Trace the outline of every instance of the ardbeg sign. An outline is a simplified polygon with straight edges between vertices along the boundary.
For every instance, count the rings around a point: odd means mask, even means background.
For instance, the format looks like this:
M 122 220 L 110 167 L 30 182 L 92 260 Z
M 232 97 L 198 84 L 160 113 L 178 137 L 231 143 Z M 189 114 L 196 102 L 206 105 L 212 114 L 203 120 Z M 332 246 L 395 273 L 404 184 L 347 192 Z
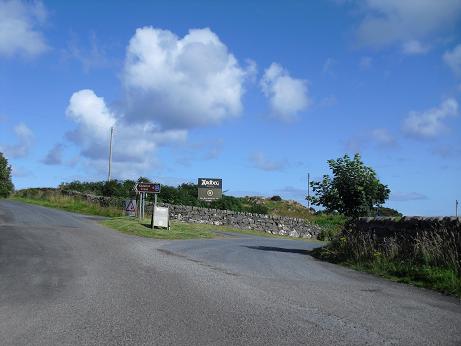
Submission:
M 202 201 L 213 201 L 222 198 L 222 179 L 210 178 L 198 178 L 198 199 Z

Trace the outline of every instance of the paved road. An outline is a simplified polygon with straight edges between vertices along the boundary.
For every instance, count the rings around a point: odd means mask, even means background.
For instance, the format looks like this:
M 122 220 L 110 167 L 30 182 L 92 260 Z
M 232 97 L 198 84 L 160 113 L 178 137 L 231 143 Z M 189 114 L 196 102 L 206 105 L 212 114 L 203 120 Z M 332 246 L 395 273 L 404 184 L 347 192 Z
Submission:
M 99 226 L 94 218 L 0 199 L 0 345 L 7 345 L 213 345 L 376 345 L 389 344 L 412 345 L 461 345 L 461 306 L 459 300 L 432 292 L 394 283 L 315 260 L 305 254 L 304 250 L 312 248 L 316 243 L 225 234 L 221 240 L 159 241 L 128 236 Z

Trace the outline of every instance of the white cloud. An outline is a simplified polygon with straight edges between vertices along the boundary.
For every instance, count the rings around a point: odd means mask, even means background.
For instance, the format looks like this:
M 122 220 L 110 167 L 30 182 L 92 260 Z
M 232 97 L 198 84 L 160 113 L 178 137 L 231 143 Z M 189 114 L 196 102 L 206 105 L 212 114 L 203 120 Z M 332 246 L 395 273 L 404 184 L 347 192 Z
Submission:
M 14 128 L 17 139 L 17 144 L 0 146 L 0 151 L 4 152 L 8 156 L 12 158 L 18 158 L 27 156 L 33 143 L 34 136 L 31 130 L 25 125 L 25 124 L 21 123 Z
M 142 173 L 156 165 L 155 151 L 159 146 L 186 141 L 190 128 L 218 123 L 226 119 L 239 116 L 242 109 L 241 99 L 243 95 L 245 81 L 253 79 L 257 72 L 256 64 L 248 59 L 246 68 L 242 68 L 217 35 L 209 29 L 192 29 L 185 37 L 179 39 L 173 32 L 147 27 L 136 30 L 128 45 L 124 67 L 121 76 L 123 87 L 122 99 L 116 102 L 114 106 L 108 106 L 102 97 L 97 96 L 92 90 L 80 90 L 72 95 L 67 110 L 68 117 L 77 123 L 77 129 L 68 134 L 68 138 L 80 147 L 82 156 L 100 171 L 106 171 L 110 128 L 114 126 L 113 156 L 114 172 L 118 169 L 123 170 L 123 176 Z M 195 157 L 210 159 L 219 155 L 220 148 Z
M 278 171 L 282 170 L 286 167 L 287 163 L 283 161 L 277 161 L 268 159 L 264 154 L 260 152 L 256 152 L 251 155 L 249 159 L 253 166 L 256 168 L 266 171 Z
M 179 38 L 172 32 L 148 27 L 136 29 L 136 33 L 131 39 L 128 47 L 123 76 L 126 97 L 124 106 L 127 119 L 138 122 L 152 121 L 164 128 L 187 128 L 219 122 L 227 118 L 238 116 L 242 109 L 241 99 L 244 92 L 244 83 L 247 73 L 239 65 L 236 59 L 215 33 L 208 28 L 190 30 L 186 36 Z M 256 66 L 250 65 L 251 70 Z
M 294 119 L 298 113 L 307 109 L 310 103 L 308 92 L 307 80 L 298 79 L 292 78 L 287 71 L 280 65 L 276 63 L 272 63 L 268 69 L 267 68 L 260 82 L 261 87 L 264 94 L 269 100 L 273 114 L 280 119 L 285 121 L 289 121 Z
M 416 40 L 409 40 L 411 41 L 404 42 L 402 46 L 402 50 L 404 54 L 411 55 L 423 54 L 427 52 L 430 48 L 426 45 L 423 45 L 420 41 Z
M 16 54 L 27 56 L 35 56 L 40 54 L 49 49 L 42 34 L 38 29 L 45 21 L 47 16 L 46 10 L 42 3 L 38 1 L 34 2 L 24 2 L 17 0 L 0 1 L 0 56 L 12 57 Z
M 404 121 L 402 129 L 408 136 L 423 139 L 427 139 L 434 138 L 444 132 L 447 128 L 443 121 L 445 118 L 457 116 L 458 114 L 458 104 L 455 99 L 449 98 L 442 102 L 439 107 L 437 107 L 421 112 L 412 111 Z
M 153 154 L 157 146 L 172 142 L 183 141 L 188 137 L 186 130 L 172 130 L 162 131 L 151 122 L 137 123 L 130 123 L 110 110 L 102 97 L 98 97 L 92 90 L 85 89 L 74 93 L 70 99 L 66 113 L 68 117 L 77 123 L 77 129 L 68 134 L 69 138 L 81 148 L 81 155 L 95 163 L 97 169 L 104 170 L 108 156 L 110 128 L 114 126 L 113 154 L 114 169 L 118 168 L 135 172 L 139 169 L 146 169 L 153 164 Z
M 49 165 L 58 165 L 62 163 L 62 152 L 64 148 L 65 147 L 61 144 L 59 143 L 54 146 L 50 150 L 42 161 L 44 164 Z
M 451 68 L 456 75 L 461 76 L 461 44 L 459 44 L 455 47 L 454 47 L 452 51 L 446 51 L 443 56 L 443 59 L 446 64 Z
M 407 50 L 415 52 L 416 45 L 412 43 L 408 46 L 409 42 L 430 39 L 432 36 L 451 29 L 455 26 L 461 14 L 461 1 L 457 0 L 359 0 L 351 2 L 354 6 L 359 8 L 362 15 L 362 19 L 357 31 L 359 41 L 364 45 L 375 47 L 380 47 L 396 43 L 402 44 L 405 51 L 405 45 L 407 45 Z

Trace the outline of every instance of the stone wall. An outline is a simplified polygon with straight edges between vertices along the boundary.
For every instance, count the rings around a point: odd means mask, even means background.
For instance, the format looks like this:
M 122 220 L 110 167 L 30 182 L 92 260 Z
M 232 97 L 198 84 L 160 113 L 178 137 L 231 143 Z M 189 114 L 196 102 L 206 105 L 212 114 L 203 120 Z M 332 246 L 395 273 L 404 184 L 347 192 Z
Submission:
M 242 212 L 186 206 L 180 205 L 160 204 L 158 205 L 169 206 L 170 219 L 192 223 L 202 223 L 216 225 L 222 225 L 240 229 L 250 229 L 275 234 L 306 238 L 317 237 L 321 230 L 319 226 L 309 223 L 303 219 L 268 215 Z
M 355 222 L 355 229 L 360 232 L 365 232 L 372 233 L 378 237 L 401 236 L 414 236 L 419 233 L 424 232 L 437 232 L 446 231 L 453 232 L 457 234 L 461 234 L 461 217 L 415 217 L 404 217 L 400 218 L 390 217 L 361 218 Z
M 186 206 L 180 205 L 158 204 L 169 207 L 170 217 L 173 220 L 192 223 L 198 223 L 227 226 L 240 229 L 255 230 L 275 234 L 306 238 L 317 237 L 321 230 L 319 226 L 309 223 L 303 219 L 242 212 Z M 123 204 L 123 199 L 107 197 L 97 196 L 90 194 L 86 194 L 75 191 L 61 190 L 62 194 L 70 196 L 77 196 L 93 203 L 97 203 L 103 206 L 116 206 L 121 207 Z M 150 214 L 151 207 L 147 204 L 145 212 Z

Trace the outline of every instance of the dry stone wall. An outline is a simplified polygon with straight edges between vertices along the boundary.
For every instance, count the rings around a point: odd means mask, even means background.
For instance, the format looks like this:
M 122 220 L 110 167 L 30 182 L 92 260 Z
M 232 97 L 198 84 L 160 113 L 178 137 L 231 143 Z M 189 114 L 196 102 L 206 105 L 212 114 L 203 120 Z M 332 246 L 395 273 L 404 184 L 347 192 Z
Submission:
M 388 239 L 395 239 L 401 248 L 404 249 L 410 253 L 416 249 L 420 243 L 444 244 L 455 248 L 455 253 L 461 254 L 461 218 L 451 217 L 406 217 L 400 218 L 379 217 L 375 218 L 362 218 L 357 221 L 353 230 L 363 233 L 367 233 L 377 241 L 381 241 L 384 245 Z
M 160 204 L 169 207 L 170 218 L 175 220 L 192 223 L 202 223 L 216 225 L 222 225 L 240 229 L 250 229 L 275 234 L 306 238 L 317 237 L 321 230 L 319 226 L 309 223 L 303 219 L 260 214 L 241 212 L 237 212 L 226 210 L 213 209 L 179 205 Z
M 166 204 L 160 204 L 158 205 L 169 206 L 170 219 L 184 222 L 209 224 L 216 225 L 222 225 L 245 230 L 255 230 L 269 233 L 294 237 L 308 238 L 317 237 L 321 230 L 319 226 L 310 223 L 303 219 L 268 215 L 263 214 L 249 213 L 189 206 Z M 62 190 L 61 193 L 71 196 L 78 196 L 85 199 L 90 202 L 98 204 L 102 206 L 123 206 L 123 200 L 118 198 L 104 197 L 81 193 L 76 191 Z M 145 211 L 150 211 L 149 205 Z
M 401 236 L 414 236 L 419 233 L 424 232 L 453 232 L 459 234 L 461 233 L 461 218 L 451 217 L 422 217 L 415 216 L 411 217 L 404 217 L 400 218 L 390 217 L 361 218 L 356 221 L 355 225 L 355 229 L 361 232 L 365 232 L 372 233 L 378 237 Z

